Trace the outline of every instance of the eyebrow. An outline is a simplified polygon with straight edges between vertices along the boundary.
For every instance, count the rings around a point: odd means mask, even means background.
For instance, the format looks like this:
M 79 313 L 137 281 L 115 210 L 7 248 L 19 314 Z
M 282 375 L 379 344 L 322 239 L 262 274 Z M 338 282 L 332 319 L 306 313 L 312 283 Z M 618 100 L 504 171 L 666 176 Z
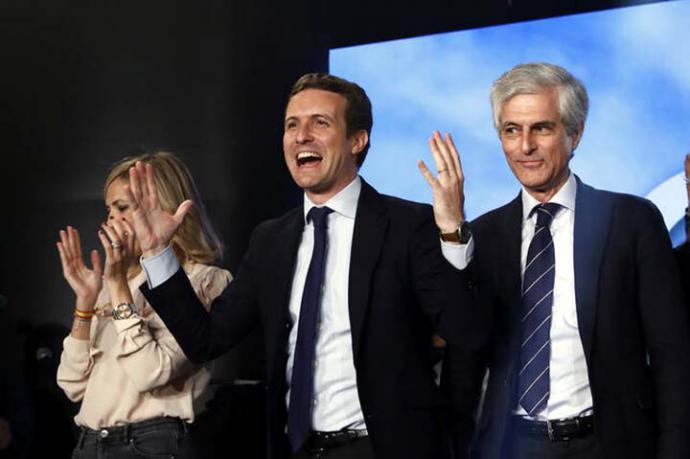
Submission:
M 314 113 L 312 114 L 306 115 L 306 118 L 312 119 L 322 117 L 334 122 L 335 118 L 328 114 L 324 113 Z M 297 115 L 293 115 L 285 118 L 285 122 L 298 119 L 302 117 Z
M 110 204 L 106 204 L 106 207 L 115 206 L 119 204 L 129 204 L 129 201 L 121 198 L 114 201 Z
M 552 127 L 556 125 L 558 121 L 545 120 L 541 120 L 527 125 L 530 128 L 544 126 L 548 127 Z M 523 125 L 519 123 L 511 121 L 506 121 L 500 126 L 503 128 L 515 126 L 521 127 Z
M 533 127 L 543 127 L 541 126 L 548 127 L 552 127 L 556 125 L 557 123 L 556 121 L 544 120 L 545 121 L 540 121 L 536 122 L 531 125 Z

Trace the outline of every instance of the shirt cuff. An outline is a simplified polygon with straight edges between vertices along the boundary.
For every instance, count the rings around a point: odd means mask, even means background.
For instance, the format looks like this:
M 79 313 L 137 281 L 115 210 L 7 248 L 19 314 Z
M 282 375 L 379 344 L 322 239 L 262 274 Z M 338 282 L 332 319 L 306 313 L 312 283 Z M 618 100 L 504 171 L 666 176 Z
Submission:
M 63 348 L 69 355 L 84 354 L 88 354 L 91 346 L 90 340 L 85 340 L 77 339 L 69 335 L 63 340 Z
M 179 270 L 180 265 L 170 244 L 163 251 L 153 257 L 147 258 L 141 257 L 140 262 L 145 273 L 148 288 L 151 289 L 158 287 L 169 279 Z
M 453 266 L 458 270 L 462 270 L 466 268 L 472 260 L 474 248 L 474 241 L 472 236 L 466 244 L 455 244 L 443 241 L 441 241 L 441 248 L 444 258 Z

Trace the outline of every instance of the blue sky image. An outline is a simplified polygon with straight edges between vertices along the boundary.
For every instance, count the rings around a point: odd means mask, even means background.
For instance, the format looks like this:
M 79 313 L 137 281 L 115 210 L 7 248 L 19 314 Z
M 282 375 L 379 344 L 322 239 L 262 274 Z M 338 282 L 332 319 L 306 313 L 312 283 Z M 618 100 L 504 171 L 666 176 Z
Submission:
M 363 85 L 372 101 L 375 116 L 371 150 L 361 172 L 364 178 L 382 192 L 421 202 L 430 202 L 431 194 L 416 165 L 418 159 L 433 163 L 426 141 L 434 129 L 452 133 L 460 152 L 466 176 L 466 209 L 470 219 L 511 200 L 518 193 L 519 185 L 507 166 L 491 120 L 489 89 L 494 80 L 513 65 L 524 62 L 545 61 L 563 66 L 583 81 L 590 95 L 590 111 L 583 138 L 571 164 L 571 169 L 586 182 L 596 187 L 649 197 L 660 207 L 675 243 L 683 238 L 681 221 L 687 202 L 682 174 L 684 155 L 690 150 L 690 1 L 672 1 L 597 12 L 331 50 L 330 72 Z

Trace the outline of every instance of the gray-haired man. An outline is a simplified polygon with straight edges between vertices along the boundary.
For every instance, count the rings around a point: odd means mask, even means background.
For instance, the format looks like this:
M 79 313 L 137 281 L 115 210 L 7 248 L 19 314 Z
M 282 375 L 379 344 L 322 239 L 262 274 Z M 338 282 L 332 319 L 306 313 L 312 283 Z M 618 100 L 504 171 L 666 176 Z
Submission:
M 637 197 L 593 189 L 570 172 L 569 162 L 582 136 L 588 108 L 588 96 L 583 84 L 559 65 L 536 63 L 515 66 L 494 83 L 491 93 L 494 122 L 509 166 L 522 186 L 520 194 L 509 203 L 472 221 L 470 243 L 456 244 L 452 262 L 459 268 L 471 270 L 494 315 L 494 336 L 486 359 L 450 361 L 471 369 L 489 366 L 490 375 L 473 454 L 482 458 L 689 458 L 690 369 L 687 321 L 669 238 L 658 210 L 649 202 Z M 435 133 L 429 142 L 439 174 L 435 177 L 422 162 L 419 166 L 433 190 L 436 222 L 442 232 L 453 233 L 464 226 L 462 170 L 453 140 Z M 468 405 L 459 395 L 455 403 Z

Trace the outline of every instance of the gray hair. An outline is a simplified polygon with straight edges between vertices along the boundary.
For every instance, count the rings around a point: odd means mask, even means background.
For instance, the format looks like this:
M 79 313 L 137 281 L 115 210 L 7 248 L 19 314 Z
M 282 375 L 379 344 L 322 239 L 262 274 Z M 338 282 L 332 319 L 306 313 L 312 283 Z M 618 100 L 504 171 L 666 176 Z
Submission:
M 500 133 L 500 120 L 502 107 L 508 100 L 517 95 L 526 94 L 535 94 L 546 88 L 558 88 L 559 115 L 568 135 L 573 136 L 583 126 L 590 106 L 586 89 L 582 83 L 565 69 L 557 65 L 546 63 L 528 63 L 517 65 L 505 73 L 491 86 L 491 102 L 495 129 Z

